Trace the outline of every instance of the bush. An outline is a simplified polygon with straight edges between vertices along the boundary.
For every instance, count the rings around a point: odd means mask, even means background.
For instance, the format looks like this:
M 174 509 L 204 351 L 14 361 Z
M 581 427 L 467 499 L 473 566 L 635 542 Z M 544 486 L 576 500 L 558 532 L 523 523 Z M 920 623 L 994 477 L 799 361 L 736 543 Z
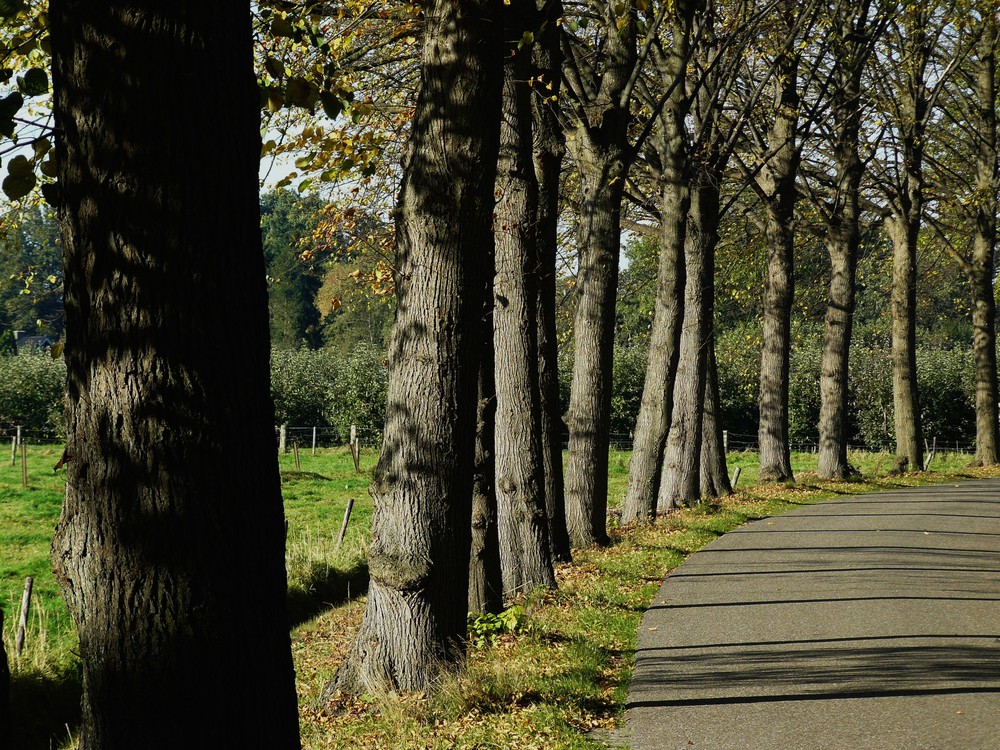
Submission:
M 23 353 L 16 356 L 0 357 L 0 429 L 8 431 L 21 425 L 27 431 L 49 433 L 61 437 L 65 432 L 63 397 L 66 377 L 65 362 L 60 358 L 54 359 L 46 353 Z
M 357 425 L 360 433 L 373 442 L 380 442 L 384 425 L 387 376 L 387 367 L 384 353 L 375 347 L 363 344 L 356 346 L 346 358 L 330 350 L 273 350 L 271 360 L 271 388 L 277 422 L 299 427 L 314 426 L 333 429 L 335 442 L 347 443 L 351 424 Z

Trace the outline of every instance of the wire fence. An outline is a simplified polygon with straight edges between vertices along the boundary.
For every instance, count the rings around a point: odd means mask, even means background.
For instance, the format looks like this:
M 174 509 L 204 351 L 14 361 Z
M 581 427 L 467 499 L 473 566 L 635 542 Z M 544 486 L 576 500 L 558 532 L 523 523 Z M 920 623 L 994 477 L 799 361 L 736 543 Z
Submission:
M 275 425 L 276 444 L 280 445 L 282 428 L 285 432 L 285 446 L 289 451 L 293 442 L 303 449 L 342 447 L 350 445 L 350 439 L 345 440 L 344 430 L 338 428 L 321 426 L 309 426 Z M 0 441 L 7 442 L 20 440 L 32 444 L 58 444 L 63 442 L 64 436 L 56 430 L 6 426 L 0 428 Z M 741 451 L 756 452 L 759 448 L 758 436 L 724 431 L 724 446 L 727 452 Z M 975 455 L 976 449 L 975 440 L 945 442 L 931 436 L 926 439 L 927 449 Z M 610 438 L 610 448 L 619 451 L 629 451 L 633 449 L 634 433 L 611 433 Z M 793 441 L 790 447 L 793 452 L 816 453 L 820 447 L 818 441 Z M 865 451 L 878 452 L 891 449 L 891 447 L 868 446 L 862 442 L 851 442 L 848 447 L 848 451 Z M 362 446 L 378 447 L 376 440 L 355 429 L 356 442 Z M 562 448 L 568 448 L 568 434 L 562 433 Z

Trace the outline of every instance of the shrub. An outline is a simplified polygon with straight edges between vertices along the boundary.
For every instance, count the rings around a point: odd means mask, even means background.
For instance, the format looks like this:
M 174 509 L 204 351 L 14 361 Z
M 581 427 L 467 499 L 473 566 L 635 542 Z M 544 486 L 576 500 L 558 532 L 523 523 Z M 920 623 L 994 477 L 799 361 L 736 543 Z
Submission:
M 293 426 L 315 426 L 334 429 L 334 441 L 346 443 L 350 434 L 350 425 L 355 424 L 366 440 L 380 443 L 384 424 L 387 374 L 384 352 L 374 346 L 363 344 L 357 346 L 345 357 L 331 350 L 273 350 L 271 360 L 271 390 L 275 405 L 275 421 Z
M 16 356 L 0 357 L 0 429 L 7 430 L 21 426 L 28 431 L 49 433 L 61 437 L 65 431 L 63 398 L 66 376 L 65 362 L 60 358 L 54 359 L 46 353 L 23 353 Z

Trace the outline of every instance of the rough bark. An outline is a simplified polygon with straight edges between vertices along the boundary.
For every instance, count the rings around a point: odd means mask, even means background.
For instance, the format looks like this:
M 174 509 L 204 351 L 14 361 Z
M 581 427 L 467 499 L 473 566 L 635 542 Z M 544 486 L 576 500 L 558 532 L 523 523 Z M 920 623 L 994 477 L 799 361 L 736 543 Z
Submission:
M 704 401 L 700 477 L 700 491 L 701 499 L 717 498 L 732 493 L 732 488 L 728 473 L 720 412 L 720 400 L 714 335 L 710 335 L 706 345 L 706 393 Z
M 477 393 L 483 254 L 493 241 L 491 228 L 499 127 L 501 42 L 498 1 L 440 0 L 428 7 L 422 57 L 422 82 L 412 125 L 410 151 L 397 204 L 397 308 L 389 353 L 389 375 L 384 443 L 371 488 L 374 506 L 369 564 L 371 580 L 363 621 L 344 664 L 326 691 L 372 692 L 426 690 L 441 672 L 464 663 Z
M 252 70 L 250 14 L 237 4 L 82 2 L 55 1 L 50 8 L 53 77 L 65 274 L 67 397 L 64 507 L 52 543 L 52 565 L 79 634 L 83 692 L 80 748 L 299 747 L 296 698 L 285 601 L 284 526 L 268 379 L 269 337 L 258 200 L 259 96 Z M 201 80 L 210 71 L 212 94 L 199 100 L 197 117 L 163 92 L 176 91 L 178 81 Z M 203 123 L 226 123 L 225 138 L 209 137 Z
M 0 750 L 11 750 L 11 730 L 9 700 L 10 676 L 7 656 L 2 639 L 0 639 Z M 4 612 L 0 608 L 0 635 L 3 631 Z
M 686 282 L 684 298 L 684 315 L 678 364 L 673 397 L 672 420 L 668 436 L 657 503 L 657 512 L 664 512 L 696 502 L 700 498 L 703 437 L 710 329 L 711 300 L 714 272 L 714 248 L 717 241 L 718 188 L 712 185 L 703 171 L 699 171 L 699 181 L 691 187 L 691 200 L 686 229 L 685 256 Z
M 633 451 L 629 466 L 629 482 L 622 512 L 622 522 L 647 523 L 654 517 L 668 431 L 672 417 L 673 391 L 678 364 L 684 309 L 684 244 L 689 200 L 684 121 L 688 107 L 688 98 L 682 81 L 688 60 L 691 22 L 695 4 L 684 5 L 675 18 L 673 42 L 664 72 L 665 83 L 674 86 L 663 112 L 657 148 L 662 170 L 660 200 L 661 232 L 656 296 L 649 348 L 649 355 L 640 408 L 634 432 Z
M 558 343 L 556 323 L 556 295 L 560 178 L 565 151 L 564 135 L 555 111 L 561 89 L 561 72 L 560 28 L 558 20 L 562 15 L 562 3 L 542 0 L 537 24 L 541 29 L 532 48 L 532 59 L 537 83 L 532 102 L 533 157 L 538 189 L 536 247 L 538 258 L 538 358 L 542 445 L 545 479 L 545 496 L 553 561 L 566 562 L 571 560 L 570 542 L 566 525 L 563 469 L 562 424 L 558 374 Z
M 796 141 L 799 101 L 797 86 L 798 55 L 790 52 L 782 55 L 776 79 L 776 113 L 767 141 L 772 153 L 757 177 L 758 194 L 762 197 L 766 211 L 764 233 L 768 255 L 768 265 L 765 279 L 759 400 L 760 416 L 758 437 L 760 458 L 760 480 L 766 482 L 783 482 L 792 480 L 789 437 L 789 376 L 791 341 L 790 317 L 794 296 L 794 216 L 797 193 L 796 180 L 800 157 L 800 148 Z M 794 21 L 790 18 L 786 23 L 791 27 Z
M 507 41 L 503 74 L 503 104 L 496 188 L 497 202 L 494 215 L 496 258 L 493 317 L 494 327 L 496 406 L 496 485 L 501 569 L 505 597 L 540 586 L 555 587 L 544 493 L 544 464 L 542 455 L 537 333 L 537 253 L 535 249 L 538 194 L 532 159 L 531 112 L 527 55 L 517 53 L 523 35 L 531 26 L 533 0 L 513 0 L 504 10 Z
M 587 114 L 575 126 L 570 147 L 580 178 L 579 215 L 577 233 L 579 256 L 574 324 L 574 359 L 570 403 L 567 421 L 570 433 L 565 484 L 567 526 L 571 541 L 576 546 L 607 543 L 608 462 L 615 308 L 619 271 L 621 203 L 630 156 L 627 143 L 630 114 L 628 104 L 620 101 L 636 61 L 636 30 L 631 5 L 627 2 L 620 18 L 613 11 L 605 21 L 617 29 L 605 35 L 602 53 L 606 62 L 594 96 L 575 89 L 574 94 Z M 578 76 L 579 66 L 564 66 L 572 76 Z M 619 29 L 616 20 L 624 20 Z
M 479 375 L 472 509 L 472 536 L 468 609 L 470 613 L 499 613 L 503 606 L 502 585 L 497 518 L 497 501 L 495 487 L 495 457 L 496 399 L 494 371 L 492 303 L 493 295 L 492 278 L 488 279 L 484 303 L 489 304 L 489 311 L 485 311 L 480 326 L 482 339 Z M 492 257 L 483 269 L 492 277 Z
M 996 51 L 998 34 L 996 13 L 988 13 L 975 58 L 977 66 L 975 92 L 977 102 L 975 130 L 978 134 L 978 148 L 976 190 L 977 195 L 972 262 L 966 272 L 971 287 L 976 389 L 976 464 L 993 465 L 1000 462 L 1000 427 L 998 423 L 998 396 L 996 346 L 996 309 L 993 284 L 996 237 L 997 183 Z
M 923 467 L 923 437 L 921 428 L 916 363 L 916 313 L 917 245 L 923 215 L 924 195 L 923 159 L 925 135 L 929 111 L 927 71 L 931 52 L 927 34 L 931 10 L 926 6 L 917 4 L 904 8 L 892 39 L 900 61 L 887 74 L 896 77 L 894 100 L 891 104 L 899 141 L 897 160 L 891 173 L 889 211 L 885 224 L 893 246 L 893 264 L 891 294 L 892 308 L 892 350 L 894 421 L 896 441 L 895 471 L 920 471 Z
M 922 203 L 919 184 L 914 181 L 915 175 L 908 175 L 909 190 L 903 206 L 905 215 L 888 219 L 886 223 L 893 246 L 893 264 L 891 294 L 892 308 L 892 336 L 891 349 L 893 380 L 894 421 L 896 444 L 895 471 L 920 471 L 923 467 L 923 442 L 917 382 L 916 347 L 916 315 L 917 243 Z M 908 159 L 907 164 L 916 164 Z
M 839 479 L 855 472 L 847 460 L 848 420 L 848 366 L 855 300 L 856 265 L 859 248 L 860 184 L 863 169 L 858 150 L 861 113 L 860 102 L 860 79 L 868 51 L 868 2 L 840 3 L 835 9 L 835 27 L 837 58 L 834 65 L 831 99 L 835 196 L 827 207 L 825 244 L 831 261 L 831 277 L 824 323 L 824 333 L 820 383 L 820 398 L 818 476 L 827 479 Z

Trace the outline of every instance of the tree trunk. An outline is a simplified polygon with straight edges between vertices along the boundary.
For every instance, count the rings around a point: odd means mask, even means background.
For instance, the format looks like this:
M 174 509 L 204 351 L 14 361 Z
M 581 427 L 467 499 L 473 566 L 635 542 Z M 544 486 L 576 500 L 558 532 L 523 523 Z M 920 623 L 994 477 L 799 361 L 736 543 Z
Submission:
M 564 136 L 555 111 L 560 93 L 561 72 L 560 29 L 558 20 L 563 15 L 561 2 L 543 2 L 539 18 L 541 29 L 531 50 L 538 90 L 532 98 L 534 165 L 538 187 L 538 204 L 536 242 L 538 257 L 538 357 L 542 447 L 545 477 L 545 496 L 553 561 L 566 562 L 571 560 L 570 542 L 566 525 L 563 470 L 562 425 L 558 372 L 558 345 L 556 321 L 556 296 L 560 178 L 565 149 Z
M 579 85 L 580 66 L 564 64 L 567 77 L 577 81 L 572 93 L 587 116 L 577 119 L 569 145 L 579 174 L 579 214 L 577 236 L 579 258 L 574 325 L 574 360 L 569 411 L 566 417 L 570 433 L 565 486 L 567 527 L 571 541 L 576 547 L 609 542 L 606 523 L 615 312 L 621 235 L 621 205 L 628 168 L 632 157 L 628 148 L 628 128 L 631 118 L 628 104 L 621 101 L 637 61 L 635 10 L 630 1 L 618 6 L 611 6 L 602 21 L 609 25 L 599 52 L 604 64 L 598 79 L 587 86 Z
M 655 308 L 650 338 L 648 362 L 640 408 L 634 432 L 633 451 L 629 466 L 629 482 L 622 513 L 622 522 L 646 523 L 654 518 L 668 432 L 672 417 L 673 393 L 678 366 L 684 310 L 685 271 L 684 266 L 684 247 L 689 200 L 684 121 L 688 108 L 688 99 L 683 82 L 689 54 L 690 31 L 694 4 L 689 4 L 676 16 L 672 46 L 664 74 L 667 85 L 674 85 L 661 119 L 662 127 L 657 146 L 662 167 L 661 210 L 661 235 Z
M 977 66 L 975 92 L 978 105 L 975 110 L 978 116 L 975 126 L 979 144 L 976 187 L 977 202 L 972 264 L 967 272 L 972 292 L 973 341 L 976 387 L 976 464 L 987 466 L 1000 462 L 1000 428 L 998 424 L 998 395 L 995 322 L 996 309 L 993 285 L 996 237 L 997 187 L 996 47 L 997 31 L 996 14 L 988 12 L 987 28 L 983 30 L 976 57 Z
M 80 748 L 299 747 L 296 697 L 285 601 L 284 526 L 268 379 L 269 337 L 258 200 L 259 96 L 252 72 L 250 14 L 237 4 L 171 3 L 79 3 L 54 1 L 50 9 L 54 94 L 65 271 L 67 396 L 66 497 L 51 549 L 53 567 L 79 634 L 83 689 Z M 210 74 L 213 94 L 199 99 L 197 117 L 165 93 Z M 225 123 L 225 137 L 207 138 L 204 122 Z
M 579 547 L 608 543 L 606 524 L 615 307 L 619 268 L 621 187 L 625 181 L 621 152 L 612 150 L 599 156 L 602 168 L 598 175 L 581 173 L 581 212 L 578 235 L 580 258 L 576 289 L 577 307 L 574 323 L 574 361 L 570 403 L 567 421 L 570 432 L 565 486 L 567 526 L 572 545 Z
M 480 328 L 482 339 L 479 375 L 472 511 L 472 543 L 470 559 L 470 575 L 468 609 L 469 613 L 499 613 L 503 607 L 502 585 L 497 518 L 497 500 L 495 488 L 495 457 L 496 395 L 495 391 L 492 304 L 493 299 L 492 272 L 493 263 L 491 258 L 484 266 L 488 276 L 484 301 L 489 307 L 484 313 Z
M 720 402 L 714 332 L 710 332 L 706 347 L 706 388 L 703 415 L 701 461 L 700 474 L 700 490 L 701 498 L 716 498 L 733 493 L 728 473 L 720 412 Z
M 505 8 L 507 40 L 503 79 L 503 111 L 501 121 L 494 224 L 496 251 L 493 318 L 496 359 L 496 493 L 498 510 L 500 557 L 505 597 L 540 586 L 554 587 L 544 489 L 544 466 L 542 452 L 537 340 L 536 239 L 537 191 L 532 160 L 530 93 L 527 56 L 516 52 L 524 31 L 529 30 L 534 0 L 514 0 Z
M 422 62 L 423 78 L 413 121 L 410 152 L 397 205 L 397 309 L 389 355 L 389 378 L 383 447 L 371 486 L 374 506 L 369 564 L 371 580 L 364 618 L 346 660 L 326 691 L 376 692 L 426 690 L 442 671 L 464 663 L 478 372 L 483 253 L 493 242 L 491 230 L 500 109 L 501 32 L 498 1 L 438 0 L 427 11 Z
M 790 317 L 794 296 L 794 216 L 797 193 L 796 180 L 800 158 L 800 149 L 796 141 L 799 101 L 797 85 L 798 56 L 794 53 L 782 54 L 779 65 L 776 117 L 768 138 L 768 144 L 773 152 L 758 176 L 757 183 L 765 204 L 765 238 L 768 250 L 768 265 L 765 279 L 759 402 L 760 414 L 758 438 L 760 461 L 760 480 L 764 482 L 784 482 L 793 480 L 789 440 L 789 378 L 791 339 Z
M 842 2 L 835 9 L 835 28 L 831 31 L 837 38 L 838 57 L 834 64 L 832 100 L 834 180 L 835 196 L 827 207 L 827 226 L 825 242 L 831 261 L 831 275 L 825 320 L 820 385 L 820 398 L 818 475 L 825 479 L 840 479 L 856 472 L 847 460 L 848 420 L 848 366 L 855 300 L 856 265 L 859 247 L 859 191 L 863 168 L 858 151 L 861 112 L 860 105 L 860 78 L 867 58 L 869 27 L 866 18 L 871 5 L 866 1 L 859 4 Z
M 911 194 L 918 189 L 914 184 L 907 201 L 906 215 L 888 219 L 886 223 L 893 245 L 892 300 L 892 350 L 894 421 L 896 440 L 896 452 L 895 471 L 920 471 L 923 467 L 923 442 L 917 384 L 916 345 L 916 283 L 917 243 L 921 210 L 918 206 L 923 201 Z
M 849 349 L 852 332 L 857 254 L 857 223 L 844 217 L 844 226 L 833 228 L 826 241 L 831 261 L 831 278 L 824 324 L 823 350 L 821 359 L 818 475 L 825 479 L 842 479 L 854 473 L 847 459 L 848 421 L 848 379 Z
M 685 249 L 686 283 L 684 301 L 685 308 L 678 366 L 673 397 L 672 420 L 668 437 L 657 504 L 657 512 L 666 512 L 682 505 L 690 505 L 700 498 L 704 416 L 709 363 L 708 359 L 714 271 L 714 248 L 717 241 L 718 189 L 702 171 L 697 184 L 691 186 L 691 203 L 687 223 Z
M 11 730 L 9 700 L 10 676 L 7 656 L 2 639 L 0 639 L 0 750 L 11 750 Z M 0 608 L 0 634 L 3 633 L 4 612 Z

